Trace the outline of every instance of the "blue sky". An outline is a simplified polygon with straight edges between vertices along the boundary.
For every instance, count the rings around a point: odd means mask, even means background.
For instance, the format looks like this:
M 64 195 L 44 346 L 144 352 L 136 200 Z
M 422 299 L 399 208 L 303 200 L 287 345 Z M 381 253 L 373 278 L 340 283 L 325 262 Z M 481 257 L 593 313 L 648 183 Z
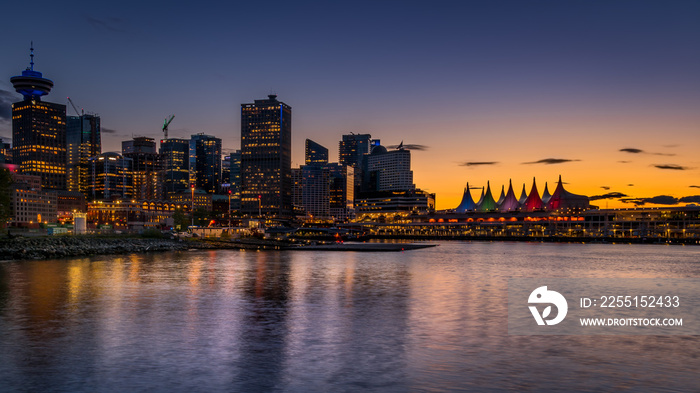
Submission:
M 427 150 L 413 152 L 417 186 L 437 191 L 454 189 L 457 194 L 468 177 L 480 182 L 490 178 L 506 183 L 506 177 L 525 173 L 521 164 L 552 156 L 582 160 L 555 171 L 576 174 L 576 167 L 628 146 L 652 152 L 674 144 L 680 146 L 665 163 L 683 166 L 684 188 L 698 178 L 700 162 L 689 153 L 699 146 L 700 71 L 700 1 L 626 1 L 306 2 L 184 2 L 156 5 L 149 2 L 39 2 L 4 4 L 2 26 L 0 81 L 0 136 L 11 136 L 6 107 L 13 94 L 9 79 L 27 67 L 29 41 L 34 39 L 36 68 L 56 83 L 47 101 L 65 103 L 68 95 L 84 110 L 101 114 L 104 129 L 104 150 L 119 150 L 121 141 L 133 135 L 159 136 L 163 118 L 175 114 L 170 133 L 176 137 L 202 132 L 222 137 L 225 150 L 240 147 L 240 104 L 274 93 L 293 108 L 293 162 L 303 163 L 303 140 L 308 137 L 328 147 L 334 160 L 341 133 L 368 132 L 390 145 L 403 141 L 427 146 Z M 494 161 L 502 164 L 488 168 L 463 168 L 464 161 Z M 554 170 L 526 167 L 528 174 L 554 178 Z M 454 183 L 429 175 L 439 168 L 451 173 Z M 640 175 L 657 161 L 651 160 L 634 170 Z M 575 143 L 576 148 L 565 150 L 583 136 L 598 143 Z M 582 176 L 579 181 L 589 189 L 595 186 Z M 31 21 L 16 16 L 31 13 Z M 616 156 L 610 162 L 626 160 Z M 657 187 L 677 190 L 664 184 Z

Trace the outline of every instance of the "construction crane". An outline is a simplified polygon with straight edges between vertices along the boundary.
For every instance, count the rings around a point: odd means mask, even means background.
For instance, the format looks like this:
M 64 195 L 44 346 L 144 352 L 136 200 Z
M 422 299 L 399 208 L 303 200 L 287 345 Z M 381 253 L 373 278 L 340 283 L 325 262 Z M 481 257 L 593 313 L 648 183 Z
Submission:
M 73 102 L 70 97 L 67 97 L 67 99 L 75 111 L 78 116 L 80 116 L 84 115 L 84 111 L 85 110 L 79 111 Z
M 164 134 L 164 139 L 168 139 L 168 127 L 170 123 L 171 123 L 175 116 L 174 114 L 164 120 L 164 123 L 162 129 L 162 130 Z

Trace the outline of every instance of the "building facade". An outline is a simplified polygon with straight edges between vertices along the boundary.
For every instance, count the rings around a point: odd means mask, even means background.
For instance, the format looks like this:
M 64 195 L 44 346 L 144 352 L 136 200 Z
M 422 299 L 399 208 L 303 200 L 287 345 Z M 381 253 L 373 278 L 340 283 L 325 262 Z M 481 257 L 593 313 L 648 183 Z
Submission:
M 12 77 L 11 82 L 18 93 L 23 94 L 23 101 L 12 104 L 13 155 L 13 163 L 18 165 L 19 173 L 40 176 L 42 188 L 52 190 L 66 190 L 66 109 L 65 105 L 41 101 L 41 97 L 48 94 L 53 86 L 53 81 L 42 77 L 42 73 L 34 70 L 33 53 L 32 47 L 30 66 L 19 76 Z
M 10 197 L 12 216 L 10 225 L 15 226 L 31 226 L 34 224 L 49 223 L 53 223 L 57 221 L 57 210 L 58 206 L 56 193 L 50 191 L 42 190 L 41 185 L 42 179 L 40 176 L 14 173 L 12 173 L 13 183 L 11 186 Z
M 67 116 L 66 121 L 67 174 L 67 191 L 80 192 L 86 195 L 89 184 L 89 158 L 101 155 L 101 126 L 100 117 L 92 114 L 77 116 Z
M 162 162 L 163 173 L 162 178 L 164 193 L 168 199 L 173 194 L 189 190 L 190 186 L 189 159 L 189 140 L 178 138 L 169 138 L 160 140 L 160 154 Z
M 329 160 L 328 155 L 328 149 L 321 145 L 309 139 L 305 139 L 305 165 L 311 165 L 322 166 L 328 164 Z
M 121 154 L 113 152 L 107 152 L 95 157 L 90 158 L 90 174 L 91 182 L 88 191 L 88 199 L 92 201 L 101 200 L 118 199 L 130 199 L 134 197 L 132 169 L 133 167 L 133 162 L 131 158 L 123 157 Z
M 122 142 L 122 155 L 132 160 L 132 173 L 134 194 L 134 198 L 138 200 L 159 200 L 163 199 L 163 193 L 162 168 L 160 156 L 156 151 L 156 143 L 153 138 L 143 137 L 136 137 L 131 140 Z
M 364 179 L 366 185 L 364 191 L 374 192 L 375 191 L 407 191 L 415 189 L 413 182 L 413 173 L 411 169 L 411 158 L 410 151 L 402 148 L 389 151 L 380 145 L 374 147 L 371 153 L 366 157 L 365 164 Z
M 216 193 L 220 191 L 221 185 L 221 156 L 222 142 L 220 138 L 200 133 L 192 136 L 190 142 L 189 152 L 190 184 L 194 184 L 197 189 L 201 189 L 208 193 Z
M 292 186 L 291 169 L 291 106 L 277 100 L 276 95 L 269 95 L 268 99 L 260 100 L 247 104 L 242 104 L 241 111 L 241 198 L 242 212 L 253 217 L 260 213 L 265 216 L 285 219 L 291 217 L 292 211 L 291 190 Z

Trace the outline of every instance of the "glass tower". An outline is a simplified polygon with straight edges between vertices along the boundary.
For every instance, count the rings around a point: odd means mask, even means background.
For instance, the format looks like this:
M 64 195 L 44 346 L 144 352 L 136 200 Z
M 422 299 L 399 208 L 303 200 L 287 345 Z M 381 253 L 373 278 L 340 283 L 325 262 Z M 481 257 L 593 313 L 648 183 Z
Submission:
M 269 95 L 267 99 L 257 100 L 253 103 L 242 104 L 241 109 L 241 193 L 242 213 L 257 217 L 259 211 L 265 216 L 281 218 L 290 218 L 292 213 L 291 188 L 291 107 L 277 100 L 276 95 Z

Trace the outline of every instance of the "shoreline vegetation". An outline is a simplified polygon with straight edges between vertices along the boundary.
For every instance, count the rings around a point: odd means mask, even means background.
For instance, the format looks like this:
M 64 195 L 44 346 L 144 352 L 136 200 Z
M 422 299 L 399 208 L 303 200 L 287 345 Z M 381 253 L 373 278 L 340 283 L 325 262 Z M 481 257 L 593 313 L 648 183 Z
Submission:
M 392 237 L 384 236 L 371 238 L 383 242 L 355 243 L 351 242 L 341 243 L 320 240 L 310 243 L 250 238 L 232 240 L 216 238 L 201 238 L 155 237 L 126 235 L 93 235 L 20 237 L 0 239 L 0 260 L 5 261 L 51 259 L 116 254 L 174 251 L 185 251 L 195 249 L 274 250 L 325 251 L 403 251 L 436 246 L 425 241 L 449 240 L 466 241 L 508 241 L 631 244 L 659 244 L 696 245 L 696 241 L 690 242 L 675 241 L 671 242 L 661 242 L 657 239 L 623 239 L 541 237 L 535 238 L 511 237 Z M 419 241 L 417 244 L 410 241 Z

